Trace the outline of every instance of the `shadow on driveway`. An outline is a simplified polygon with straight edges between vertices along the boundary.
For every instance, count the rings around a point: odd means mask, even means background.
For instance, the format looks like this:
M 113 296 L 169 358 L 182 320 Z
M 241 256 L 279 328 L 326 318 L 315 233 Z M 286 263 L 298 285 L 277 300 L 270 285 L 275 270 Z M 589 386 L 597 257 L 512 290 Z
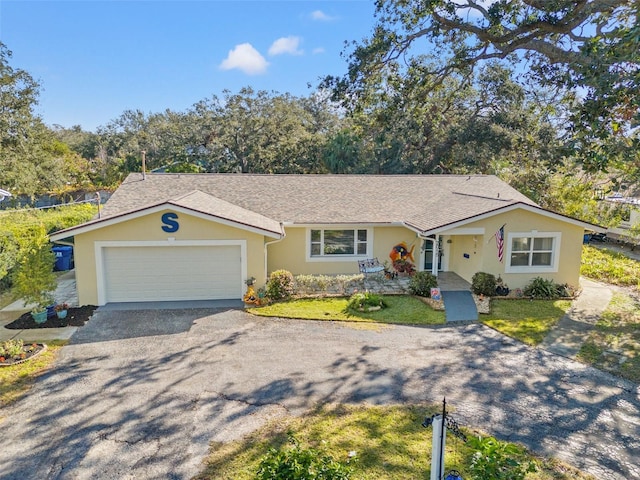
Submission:
M 54 478 L 191 478 L 200 471 L 211 441 L 233 441 L 274 419 L 302 413 L 322 402 L 386 404 L 440 402 L 445 395 L 460 424 L 524 444 L 535 452 L 559 457 L 603 479 L 640 479 L 640 404 L 638 386 L 561 357 L 525 346 L 479 324 L 433 329 L 396 326 L 374 331 L 343 323 L 256 318 L 237 310 L 144 311 L 102 311 L 77 334 L 72 344 L 63 348 L 56 368 L 42 376 L 25 399 L 3 412 L 5 446 L 0 451 L 0 477 L 9 479 Z

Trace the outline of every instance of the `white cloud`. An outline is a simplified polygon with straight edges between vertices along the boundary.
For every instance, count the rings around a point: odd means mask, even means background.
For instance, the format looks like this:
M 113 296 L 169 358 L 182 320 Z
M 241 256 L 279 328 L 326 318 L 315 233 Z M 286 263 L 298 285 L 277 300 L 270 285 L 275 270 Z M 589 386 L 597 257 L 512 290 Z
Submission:
M 283 54 L 298 55 L 302 55 L 303 51 L 298 49 L 299 45 L 301 41 L 300 37 L 294 36 L 290 36 L 288 37 L 282 37 L 273 42 L 268 51 L 269 56 L 273 56 Z
M 314 48 L 312 52 L 314 55 L 319 54 L 325 53 L 325 48 L 321 47 L 316 47 L 318 48 Z
M 324 13 L 323 11 L 319 10 L 314 10 L 310 15 L 310 16 L 312 20 L 321 21 L 331 21 L 335 19 L 335 17 L 330 16 Z
M 226 59 L 220 64 L 220 68 L 223 70 L 237 69 L 249 75 L 256 75 L 265 73 L 269 64 L 261 54 L 249 43 L 243 43 L 235 46 L 233 50 L 230 50 Z

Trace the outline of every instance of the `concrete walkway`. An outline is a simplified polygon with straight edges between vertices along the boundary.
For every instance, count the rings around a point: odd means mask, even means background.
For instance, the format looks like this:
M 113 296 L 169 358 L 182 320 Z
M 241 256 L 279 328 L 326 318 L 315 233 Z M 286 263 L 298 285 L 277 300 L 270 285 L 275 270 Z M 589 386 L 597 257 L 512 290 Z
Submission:
M 70 338 L 76 331 L 78 327 L 49 328 L 18 330 L 5 328 L 5 326 L 18 318 L 24 313 L 30 311 L 30 306 L 24 304 L 23 300 L 18 300 L 0 310 L 0 341 L 17 338 L 21 339 L 28 342 L 47 342 L 53 340 L 65 340 Z M 78 305 L 76 282 L 74 269 L 61 274 L 57 279 L 57 287 L 53 295 L 56 303 L 66 303 L 73 307 Z
M 609 304 L 613 291 L 605 284 L 599 283 L 582 277 L 580 280 L 582 291 L 578 298 L 574 301 L 570 309 L 550 332 L 540 345 L 540 347 L 550 352 L 567 358 L 574 359 L 602 314 Z

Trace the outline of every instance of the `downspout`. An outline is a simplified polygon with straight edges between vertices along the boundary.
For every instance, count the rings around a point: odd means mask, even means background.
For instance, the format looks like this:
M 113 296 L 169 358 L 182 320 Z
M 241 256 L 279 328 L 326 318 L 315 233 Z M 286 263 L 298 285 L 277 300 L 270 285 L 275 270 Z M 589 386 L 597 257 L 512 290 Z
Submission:
M 438 263 L 437 259 L 439 258 L 439 239 L 440 235 L 438 234 L 435 235 L 435 239 L 424 235 L 422 233 L 418 233 L 418 237 L 424 240 L 431 241 L 433 243 L 432 258 L 432 269 L 431 273 L 436 277 L 438 276 Z
M 271 245 L 282 241 L 286 237 L 286 233 L 284 227 L 283 222 L 280 222 L 281 234 L 280 238 L 266 243 L 264 245 L 264 275 L 265 283 L 268 278 L 268 268 L 267 247 Z
M 436 277 L 438 276 L 438 263 L 436 259 L 439 257 L 439 241 L 440 235 L 436 233 L 435 238 L 431 238 L 427 236 L 422 232 L 416 230 L 416 228 L 409 225 L 405 222 L 401 222 L 405 227 L 417 232 L 416 233 L 419 239 L 427 240 L 433 242 L 433 244 L 432 269 L 431 273 Z

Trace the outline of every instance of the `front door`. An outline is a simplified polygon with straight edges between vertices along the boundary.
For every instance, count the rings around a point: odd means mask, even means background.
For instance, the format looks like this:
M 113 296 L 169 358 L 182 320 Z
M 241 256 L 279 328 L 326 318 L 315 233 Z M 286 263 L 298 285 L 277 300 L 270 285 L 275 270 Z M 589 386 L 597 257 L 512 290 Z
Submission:
M 430 240 L 424 240 L 424 271 L 432 271 L 433 265 L 433 252 L 434 242 Z M 442 237 L 438 237 L 438 243 L 437 270 L 440 271 L 442 270 L 442 260 L 443 254 L 442 241 Z

